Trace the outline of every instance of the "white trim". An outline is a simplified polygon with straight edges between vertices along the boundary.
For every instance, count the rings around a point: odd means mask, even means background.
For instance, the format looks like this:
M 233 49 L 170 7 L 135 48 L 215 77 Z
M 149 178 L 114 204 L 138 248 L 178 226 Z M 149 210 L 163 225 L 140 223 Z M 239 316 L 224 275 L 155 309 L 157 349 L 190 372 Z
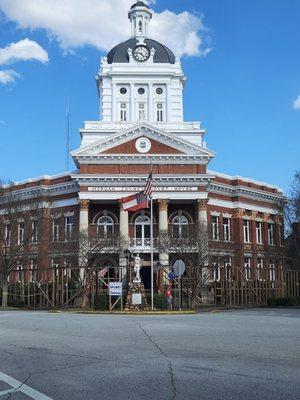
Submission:
M 215 216 L 218 217 L 222 214 L 219 212 L 215 211 L 211 211 L 210 215 L 211 213 L 211 216 Z
M 218 206 L 221 207 L 233 209 L 239 208 L 242 209 L 247 209 L 252 211 L 256 211 L 265 213 L 274 214 L 276 210 L 273 208 L 264 207 L 242 202 L 233 202 L 222 200 L 211 198 L 209 198 L 209 202 L 208 205 Z
M 85 156 L 89 157 L 98 155 L 103 152 L 132 140 L 137 139 L 140 137 L 147 137 L 148 139 L 152 139 L 183 152 L 184 154 L 193 155 L 199 155 L 199 153 L 206 158 L 210 158 L 214 157 L 215 153 L 204 147 L 192 143 L 180 137 L 177 137 L 162 129 L 158 128 L 146 123 L 142 123 L 132 126 L 127 129 L 115 133 L 103 139 L 98 140 L 95 142 L 79 149 L 71 152 L 72 157 L 75 159 Z
M 52 209 L 56 208 L 65 207 L 69 206 L 78 205 L 78 200 L 77 198 L 73 198 L 71 199 L 67 199 L 54 201 L 51 205 L 50 208 Z
M 66 217 L 73 217 L 75 213 L 73 212 L 67 212 L 63 214 L 65 218 Z
M 195 191 L 196 192 L 170 192 L 167 191 L 159 193 L 153 193 L 153 199 L 166 199 L 166 195 L 169 200 L 198 200 L 207 199 L 207 193 Z M 120 191 L 121 192 L 79 192 L 79 200 L 118 200 L 122 197 L 132 196 L 133 192 Z
M 216 175 L 216 176 L 231 180 L 244 180 L 242 181 L 253 183 L 257 185 L 264 186 L 271 189 L 276 189 L 282 194 L 284 193 L 282 189 L 275 185 L 273 185 L 263 182 L 254 180 L 254 179 L 244 177 L 237 175 L 235 176 L 222 173 L 213 171 L 211 170 L 207 170 L 207 173 Z

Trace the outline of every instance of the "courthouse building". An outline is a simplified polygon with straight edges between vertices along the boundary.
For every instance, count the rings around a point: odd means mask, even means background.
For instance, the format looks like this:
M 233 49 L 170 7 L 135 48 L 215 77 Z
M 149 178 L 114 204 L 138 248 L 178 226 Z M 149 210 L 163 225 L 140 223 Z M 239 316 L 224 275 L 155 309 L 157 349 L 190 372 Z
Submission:
M 80 131 L 81 147 L 71 152 L 77 170 L 73 173 L 42 177 L 15 184 L 10 187 L 10 192 L 18 195 L 25 200 L 39 198 L 44 210 L 41 223 L 48 226 L 47 240 L 40 244 L 38 237 L 28 250 L 29 254 L 43 254 L 42 268 L 54 266 L 65 261 L 54 252 L 54 244 L 68 242 L 74 233 L 88 231 L 90 235 L 109 237 L 118 234 L 127 240 L 128 248 L 132 254 L 140 254 L 143 263 L 142 277 L 147 289 L 150 283 L 150 213 L 148 209 L 135 212 L 124 211 L 120 205 L 120 199 L 143 190 L 150 171 L 153 170 L 154 243 L 160 232 L 167 231 L 174 237 L 186 234 L 188 227 L 199 223 L 208 225 L 212 240 L 240 246 L 239 256 L 226 257 L 228 265 L 240 265 L 251 277 L 251 269 L 266 268 L 271 271 L 276 268 L 278 260 L 273 256 L 281 246 L 282 218 L 278 211 L 278 204 L 283 198 L 283 192 L 275 186 L 239 176 L 232 176 L 210 170 L 208 166 L 216 154 L 206 146 L 204 129 L 199 121 L 185 121 L 183 95 L 186 79 L 180 61 L 168 47 L 151 38 L 151 26 L 152 12 L 146 3 L 138 1 L 130 8 L 131 37 L 113 48 L 102 58 L 99 72 L 96 79 L 99 96 L 99 120 L 86 122 Z M 161 253 L 154 245 L 154 262 L 167 266 L 173 265 L 176 258 L 172 253 Z M 11 235 L 10 240 L 19 240 L 27 229 L 32 229 L 32 219 L 19 221 L 18 231 Z M 118 253 L 108 255 L 110 265 L 116 270 L 127 264 L 124 255 Z M 27 268 L 20 262 L 20 268 Z M 9 217 L 7 222 L 9 234 Z

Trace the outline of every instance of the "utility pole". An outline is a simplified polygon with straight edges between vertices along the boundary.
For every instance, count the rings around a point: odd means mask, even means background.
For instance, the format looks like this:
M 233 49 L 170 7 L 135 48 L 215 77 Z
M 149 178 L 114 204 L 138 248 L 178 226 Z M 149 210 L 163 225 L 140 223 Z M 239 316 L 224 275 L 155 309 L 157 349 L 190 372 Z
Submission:
M 66 108 L 66 151 L 65 168 L 66 172 L 69 172 L 69 161 L 70 143 L 70 97 L 68 97 L 68 100 Z

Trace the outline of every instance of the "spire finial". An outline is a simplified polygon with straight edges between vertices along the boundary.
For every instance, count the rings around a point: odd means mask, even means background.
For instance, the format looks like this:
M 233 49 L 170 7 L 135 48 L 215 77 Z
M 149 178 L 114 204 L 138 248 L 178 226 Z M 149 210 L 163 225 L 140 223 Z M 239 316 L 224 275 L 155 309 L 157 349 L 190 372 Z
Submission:
M 131 28 L 132 33 L 132 37 L 149 37 L 149 27 L 150 21 L 152 17 L 152 12 L 147 4 L 143 1 L 138 1 L 132 5 L 130 10 L 128 16 L 131 22 L 132 30 Z

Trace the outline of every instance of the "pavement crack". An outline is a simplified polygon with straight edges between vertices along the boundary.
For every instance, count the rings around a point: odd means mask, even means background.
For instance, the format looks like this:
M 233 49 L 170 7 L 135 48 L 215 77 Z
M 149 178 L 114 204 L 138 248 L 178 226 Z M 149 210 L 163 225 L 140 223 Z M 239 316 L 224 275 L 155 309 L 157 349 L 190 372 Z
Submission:
M 167 360 L 168 364 L 168 371 L 170 379 L 172 391 L 172 400 L 175 400 L 177 395 L 176 388 L 174 371 L 172 361 L 170 357 L 168 355 L 159 345 L 146 330 L 138 321 L 137 323 L 136 323 L 139 328 L 147 338 L 153 345 L 161 354 Z
M 22 386 L 26 384 L 31 377 L 31 373 L 29 373 L 27 377 L 20 383 L 20 385 L 10 392 L 7 397 L 6 400 L 9 400 L 13 395 L 14 394 L 19 391 L 22 387 Z

